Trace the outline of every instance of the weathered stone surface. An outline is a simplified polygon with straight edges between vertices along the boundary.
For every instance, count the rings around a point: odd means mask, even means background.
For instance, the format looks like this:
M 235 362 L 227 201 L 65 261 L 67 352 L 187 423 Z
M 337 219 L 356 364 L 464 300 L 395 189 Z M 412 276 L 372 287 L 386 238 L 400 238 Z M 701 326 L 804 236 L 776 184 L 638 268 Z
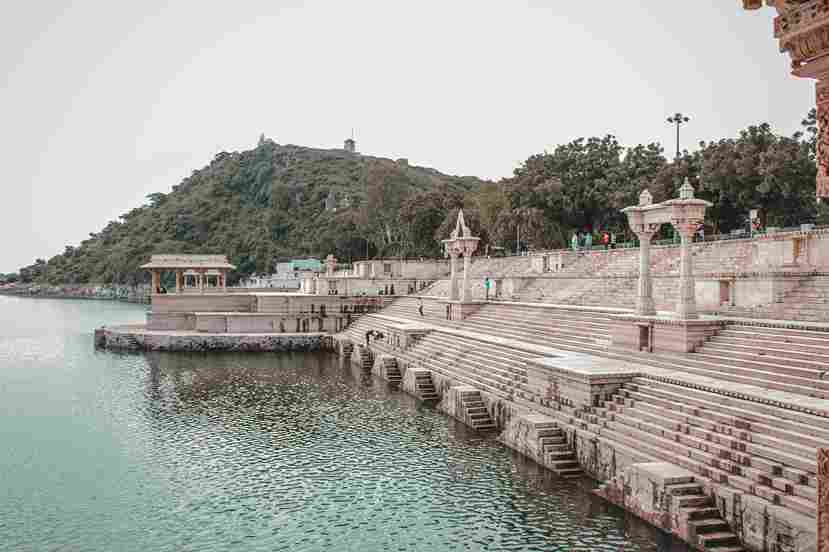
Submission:
M 307 351 L 323 350 L 327 345 L 325 334 L 258 334 L 254 335 L 236 334 L 204 334 L 173 332 L 147 332 L 140 326 L 126 327 L 105 328 L 105 347 L 111 349 L 161 351 L 196 352 L 215 351 L 256 352 Z

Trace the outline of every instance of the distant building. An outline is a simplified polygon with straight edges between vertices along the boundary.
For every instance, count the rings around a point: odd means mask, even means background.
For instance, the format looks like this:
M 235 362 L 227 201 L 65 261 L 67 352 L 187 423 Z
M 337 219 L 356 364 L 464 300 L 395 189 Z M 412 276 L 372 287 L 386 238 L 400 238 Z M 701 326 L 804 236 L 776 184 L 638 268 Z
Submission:
M 330 190 L 326 198 L 323 203 L 324 209 L 327 211 L 336 211 L 337 207 L 336 194 L 333 190 Z
M 343 149 L 351 153 L 356 153 L 356 143 L 354 139 L 353 138 L 349 138 L 344 141 L 344 144 Z
M 295 259 L 285 262 L 279 262 L 275 264 L 275 272 L 271 274 L 266 274 L 252 275 L 244 280 L 239 284 L 243 287 L 252 288 L 270 288 L 286 290 L 298 290 L 301 285 L 301 281 L 303 274 L 312 273 L 321 273 L 325 271 L 322 262 L 317 259 Z

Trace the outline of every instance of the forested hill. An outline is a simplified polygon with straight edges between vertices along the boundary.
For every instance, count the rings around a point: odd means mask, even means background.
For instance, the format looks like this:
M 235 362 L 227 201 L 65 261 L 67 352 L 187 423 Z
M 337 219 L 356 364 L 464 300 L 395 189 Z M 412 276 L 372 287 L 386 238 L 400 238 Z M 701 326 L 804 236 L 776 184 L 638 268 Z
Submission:
M 21 279 L 53 283 L 136 283 L 147 278 L 139 268 L 151 254 L 168 253 L 192 254 L 203 253 L 226 254 L 238 268 L 234 278 L 254 272 L 271 272 L 275 258 L 335 255 L 343 261 L 364 258 L 368 246 L 369 255 L 424 255 L 437 253 L 434 232 L 454 205 L 449 204 L 428 212 L 430 220 L 414 220 L 423 197 L 459 198 L 484 184 L 478 178 L 449 176 L 432 169 L 411 166 L 405 161 L 371 157 L 338 149 L 326 150 L 279 144 L 262 138 L 256 148 L 245 152 L 219 153 L 212 162 L 173 187 L 171 192 L 148 195 L 148 204 L 129 211 L 78 245 L 67 245 L 64 252 L 46 261 L 40 259 L 20 272 Z
M 762 225 L 785 227 L 810 222 L 829 225 L 829 202 L 815 205 L 816 112 L 812 110 L 803 122 L 804 129 L 791 136 L 778 135 L 767 123 L 753 124 L 734 137 L 699 143 L 699 149 L 669 162 L 660 143 L 625 146 L 612 136 L 580 138 L 527 158 L 511 177 L 495 183 L 468 177 L 447 176 L 431 169 L 410 166 L 407 162 L 365 156 L 341 150 L 325 150 L 279 145 L 263 138 L 256 149 L 240 153 L 221 153 L 206 167 L 193 173 L 168 194 L 151 194 L 148 204 L 130 211 L 76 247 L 68 245 L 64 253 L 20 269 L 19 280 L 53 283 L 134 283 L 148 278 L 138 268 L 152 253 L 212 253 L 228 255 L 238 268 L 230 280 L 255 272 L 271 272 L 275 258 L 335 255 L 342 261 L 381 256 L 440 256 L 440 240 L 450 234 L 458 208 L 463 207 L 466 220 L 480 240 L 481 253 L 493 245 L 507 250 L 546 249 L 566 246 L 573 231 L 611 231 L 633 240 L 621 208 L 635 204 L 642 189 L 649 188 L 656 202 L 675 197 L 682 182 L 688 178 L 700 197 L 713 203 L 706 213 L 707 233 L 718 234 L 746 227 L 750 210 L 759 209 Z M 671 225 L 664 225 L 660 237 L 671 238 Z

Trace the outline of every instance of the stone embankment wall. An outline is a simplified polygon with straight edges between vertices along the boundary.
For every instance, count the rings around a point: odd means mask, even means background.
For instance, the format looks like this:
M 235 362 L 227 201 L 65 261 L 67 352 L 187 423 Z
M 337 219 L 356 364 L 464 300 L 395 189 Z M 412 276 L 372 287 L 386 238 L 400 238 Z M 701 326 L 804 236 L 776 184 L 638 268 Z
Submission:
M 550 469 L 555 470 L 557 454 L 550 451 L 544 437 L 549 428 L 560 428 L 567 444 L 555 446 L 558 454 L 571 453 L 579 466 L 587 475 L 605 484 L 599 494 L 682 539 L 698 550 L 697 536 L 688 532 L 690 526 L 687 519 L 680 519 L 678 505 L 690 506 L 695 501 L 704 502 L 713 521 L 721 520 L 743 544 L 745 550 L 769 552 L 816 552 L 815 520 L 787 507 L 691 473 L 695 496 L 679 498 L 672 495 L 685 490 L 654 488 L 647 477 L 633 477 L 654 460 L 634 446 L 622 445 L 625 425 L 605 426 L 593 411 L 592 405 L 611 399 L 615 395 L 622 380 L 635 376 L 621 372 L 594 377 L 546 367 L 547 381 L 537 380 L 532 361 L 522 391 L 500 393 L 497 388 L 473 383 L 480 375 L 471 363 L 457 362 L 455 375 L 439 373 L 407 356 L 402 345 L 395 351 L 393 331 L 389 330 L 384 346 L 387 352 L 377 357 L 383 361 L 369 364 L 375 374 L 394 384 L 385 368 L 394 364 L 397 383 L 403 391 L 418 396 L 414 372 L 429 373 L 436 392 L 437 409 L 475 428 L 474 421 L 468 419 L 455 393 L 462 385 L 471 390 L 477 389 L 489 416 L 497 428 L 501 442 Z M 366 369 L 362 353 L 370 354 L 361 342 L 354 341 L 346 334 L 334 335 L 332 347 L 344 357 Z M 662 463 L 672 470 L 680 466 Z M 776 484 L 786 484 L 781 478 Z
M 146 332 L 144 326 L 119 326 L 96 329 L 95 334 L 95 344 L 99 347 L 115 350 L 186 352 L 206 352 L 211 351 L 234 352 L 305 352 L 331 349 L 331 339 L 329 335 L 318 333 L 288 334 L 239 334 L 231 335 L 227 334 L 165 333 Z
M 23 284 L 13 287 L 0 289 L 0 294 L 33 297 L 65 298 L 84 299 L 111 300 L 140 303 L 149 303 L 150 293 L 149 285 L 141 284 L 136 286 L 108 284 L 84 284 L 62 285 Z

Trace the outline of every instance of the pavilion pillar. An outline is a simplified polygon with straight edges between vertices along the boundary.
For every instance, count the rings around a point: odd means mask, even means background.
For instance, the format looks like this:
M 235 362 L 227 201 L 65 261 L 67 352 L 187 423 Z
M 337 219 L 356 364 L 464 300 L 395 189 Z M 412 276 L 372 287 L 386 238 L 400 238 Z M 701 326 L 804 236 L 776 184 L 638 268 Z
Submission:
M 182 271 L 180 270 L 176 270 L 175 275 L 175 290 L 177 294 L 181 293 L 182 287 Z
M 471 254 L 465 251 L 463 255 L 464 272 L 463 276 L 461 292 L 461 301 L 465 302 L 471 300 L 471 296 L 469 286 L 469 280 L 470 260 Z
M 204 281 L 205 275 L 203 271 L 199 271 L 197 276 L 198 280 L 198 288 L 200 293 L 204 293 Z
M 450 250 L 450 269 L 449 300 L 456 301 L 459 297 L 457 281 L 457 262 L 458 252 Z
M 160 273 L 156 270 L 151 270 L 151 279 L 152 293 L 157 293 L 160 286 Z
M 693 319 L 698 317 L 696 302 L 695 279 L 693 273 L 693 257 L 691 249 L 692 240 L 698 224 L 694 222 L 674 222 L 673 225 L 681 237 L 680 253 L 680 283 L 679 298 L 676 309 L 676 313 L 680 319 Z
M 636 314 L 648 316 L 656 314 L 655 304 L 653 299 L 652 286 L 652 281 L 650 271 L 650 249 L 652 236 L 654 235 L 655 231 L 649 227 L 643 230 L 636 231 L 640 244 L 640 256 L 638 290 L 636 309 Z

